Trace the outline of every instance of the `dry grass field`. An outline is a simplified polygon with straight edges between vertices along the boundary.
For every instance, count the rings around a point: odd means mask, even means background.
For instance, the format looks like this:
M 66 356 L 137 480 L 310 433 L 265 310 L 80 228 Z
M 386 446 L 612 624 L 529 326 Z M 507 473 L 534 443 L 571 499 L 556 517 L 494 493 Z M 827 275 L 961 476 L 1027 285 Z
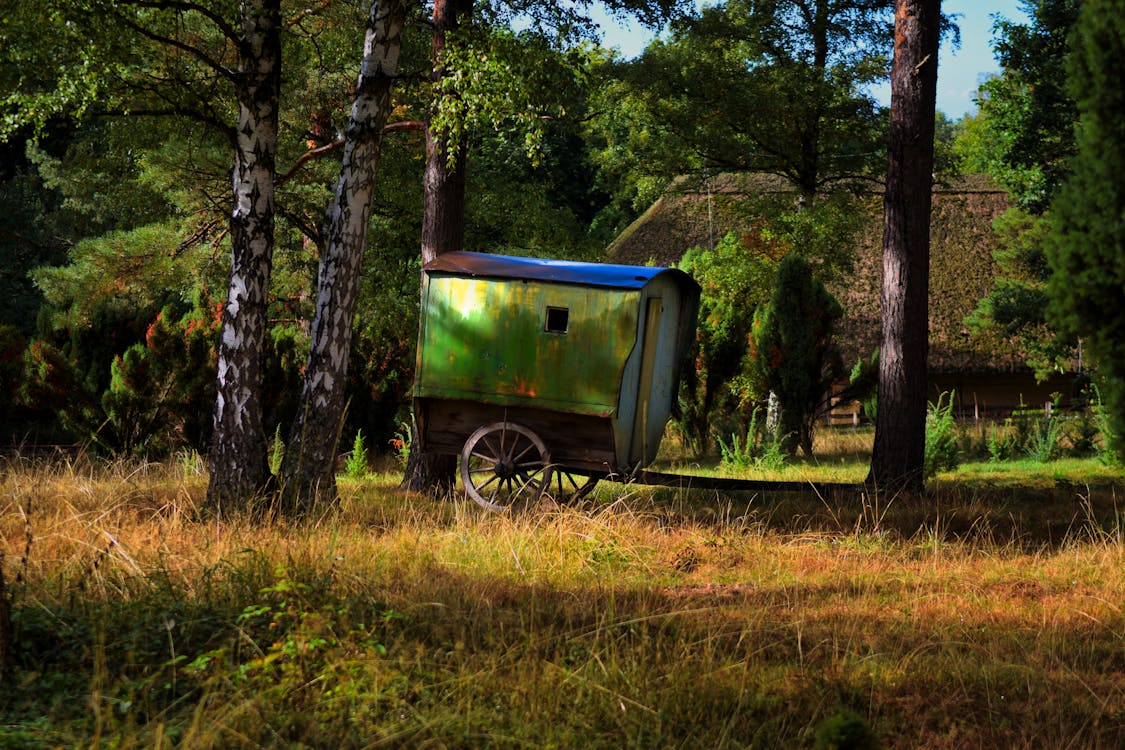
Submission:
M 5 594 L 12 608 L 16 665 L 0 694 L 0 747 L 655 748 L 843 747 L 930 748 L 1119 748 L 1125 746 L 1125 485 L 1120 472 L 1088 460 L 1035 465 L 969 465 L 938 478 L 923 499 L 790 491 L 770 496 L 604 485 L 580 505 L 509 516 L 489 513 L 458 498 L 435 501 L 398 492 L 394 470 L 341 481 L 342 500 L 297 522 L 263 515 L 217 521 L 200 510 L 207 480 L 197 459 L 159 465 L 100 464 L 81 459 L 36 463 L 15 459 L 0 466 Z M 847 446 L 802 472 L 823 481 L 854 481 L 857 470 Z

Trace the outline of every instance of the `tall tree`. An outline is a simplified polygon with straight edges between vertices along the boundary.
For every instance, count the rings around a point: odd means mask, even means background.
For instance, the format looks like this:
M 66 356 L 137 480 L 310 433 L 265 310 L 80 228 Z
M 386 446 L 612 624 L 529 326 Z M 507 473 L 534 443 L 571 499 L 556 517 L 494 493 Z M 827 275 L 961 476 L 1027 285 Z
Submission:
M 230 505 L 242 504 L 263 488 L 268 477 L 267 440 L 262 422 L 262 379 L 263 345 L 266 329 L 267 295 L 273 256 L 276 208 L 274 195 L 281 74 L 281 25 L 280 0 L 242 0 L 242 30 L 238 40 L 238 70 L 236 78 L 237 118 L 233 180 L 234 205 L 230 223 L 232 259 L 218 350 L 217 392 L 209 467 L 208 505 L 220 513 Z
M 423 180 L 424 198 L 421 243 L 421 255 L 423 265 L 444 253 L 463 249 L 465 222 L 465 182 L 467 169 L 463 137 L 446 142 L 434 130 L 432 122 L 428 120 L 425 133 L 425 163 Z M 412 425 L 412 444 L 415 448 L 410 454 L 402 483 L 404 489 L 438 494 L 452 488 L 457 457 L 426 452 L 415 425 Z M 437 89 L 450 72 L 444 61 L 448 36 L 469 20 L 473 7 L 473 0 L 434 0 L 432 23 L 432 82 Z
M 1103 396 L 1114 428 L 1113 446 L 1118 456 L 1125 460 L 1125 184 L 1121 183 L 1125 165 L 1125 75 L 1119 63 L 1125 53 L 1125 2 L 1121 0 L 1084 0 L 1075 32 L 1069 84 L 1078 106 L 1077 153 L 1071 164 L 1072 174 L 1053 203 L 1053 230 L 1046 246 L 1052 273 L 1049 283 L 1052 316 L 1065 327 L 1081 336 L 1105 386 Z
M 884 207 L 882 306 L 882 331 L 875 440 L 868 482 L 881 490 L 922 490 L 924 462 L 928 341 L 929 233 L 933 169 L 938 49 L 941 23 L 940 0 L 896 0 L 894 57 L 891 72 L 891 114 Z
M 967 324 L 975 328 L 995 328 L 1014 338 L 1028 363 L 1040 376 L 1064 369 L 1074 355 L 1076 341 L 1046 321 L 1048 270 L 1043 241 L 1050 229 L 1049 206 L 1068 175 L 1075 148 L 1074 123 L 1077 118 L 1075 100 L 1066 87 L 1067 62 L 1071 54 L 1067 40 L 1079 15 L 1080 0 L 1026 0 L 1023 4 L 1031 21 L 1025 25 L 1003 20 L 996 22 L 994 49 L 1003 72 L 981 86 L 979 111 L 961 140 L 968 169 L 991 174 L 1008 190 L 1014 205 L 994 224 L 1000 247 L 993 255 L 1000 270 L 994 288 L 980 302 Z
M 382 134 L 391 109 L 391 93 L 397 71 L 407 4 L 402 0 L 373 0 L 367 22 L 363 58 L 347 128 L 341 171 L 327 221 L 326 246 L 320 262 L 315 313 L 298 414 L 290 434 L 283 470 L 286 505 L 299 506 L 319 496 L 332 500 L 336 497 L 335 458 L 343 419 L 345 392 L 355 307 L 359 290 L 360 270 L 379 161 Z
M 782 444 L 789 455 L 795 455 L 798 447 L 807 458 L 813 456 L 813 430 L 815 419 L 826 409 L 832 383 L 844 374 L 842 359 L 832 342 L 834 330 L 843 313 L 839 304 L 816 277 L 808 260 L 797 253 L 789 253 L 779 263 L 770 304 L 755 319 L 754 329 L 758 359 L 769 388 L 776 394 L 780 410 L 778 429 Z
M 667 41 L 655 41 L 638 60 L 619 64 L 601 94 L 606 113 L 591 124 L 606 143 L 600 158 L 604 177 L 623 183 L 643 205 L 651 202 L 673 176 L 694 172 L 744 171 L 774 173 L 786 179 L 808 201 L 829 185 L 853 178 L 877 178 L 884 116 L 866 88 L 884 77 L 888 61 L 883 53 L 891 36 L 890 0 L 730 0 L 704 8 L 699 15 L 677 23 Z
M 280 0 L 205 1 L 188 3 L 171 0 L 53 0 L 25 5 L 4 19 L 5 79 L 16 78 L 16 89 L 2 101 L 6 111 L 4 130 L 28 121 L 41 128 L 54 118 L 71 118 L 95 112 L 103 116 L 163 117 L 191 120 L 227 137 L 234 153 L 229 231 L 232 248 L 232 264 L 221 340 L 209 503 L 217 508 L 238 502 L 261 487 L 266 477 L 265 440 L 261 423 L 261 357 L 275 218 L 273 182 L 276 161 L 281 54 Z M 234 101 L 233 123 L 225 106 Z
M 996 21 L 994 51 L 1002 73 L 982 84 L 980 92 L 980 111 L 987 148 L 982 166 L 1009 190 L 1017 206 L 1031 215 L 1043 214 L 1069 172 L 1069 160 L 1075 151 L 1074 124 L 1077 115 L 1074 98 L 1067 89 L 1068 38 L 1079 14 L 1080 0 L 1022 0 L 1031 22 L 1024 24 L 1003 20 Z
M 581 13 L 589 8 L 590 0 L 579 0 L 575 4 L 512 0 L 475 4 L 473 0 L 434 0 L 432 22 L 432 80 L 435 96 L 426 130 L 426 161 L 423 181 L 425 194 L 421 244 L 422 262 L 426 263 L 443 253 L 464 249 L 467 153 L 467 136 L 476 122 L 492 120 L 493 127 L 512 113 L 506 97 L 527 87 L 511 79 L 512 68 L 530 70 L 524 66 L 494 65 L 483 55 L 475 59 L 459 57 L 457 66 L 451 65 L 452 40 L 460 39 L 462 52 L 466 49 L 474 14 L 484 17 L 485 36 L 489 25 L 511 22 L 514 14 L 523 14 L 533 22 L 532 36 L 543 36 L 550 29 L 561 42 L 578 40 L 592 33 L 591 21 Z M 401 485 L 404 489 L 439 494 L 453 487 L 456 457 L 429 453 L 412 426 L 412 449 Z M 681 0 L 607 0 L 603 4 L 620 13 L 632 12 L 651 23 L 660 24 L 681 4 Z M 496 91 L 474 90 L 473 78 L 503 81 Z M 492 73 L 507 69 L 508 74 L 493 78 L 488 75 L 474 76 L 473 65 Z M 521 122 L 535 122 L 541 113 L 524 110 Z M 527 98 L 516 94 L 527 105 Z

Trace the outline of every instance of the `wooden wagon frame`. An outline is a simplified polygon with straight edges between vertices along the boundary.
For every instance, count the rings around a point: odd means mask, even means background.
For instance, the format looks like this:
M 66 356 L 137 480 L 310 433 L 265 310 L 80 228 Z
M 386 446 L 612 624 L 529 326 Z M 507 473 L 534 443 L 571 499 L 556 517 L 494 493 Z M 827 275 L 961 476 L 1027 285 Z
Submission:
M 584 494 L 599 477 L 632 475 L 654 460 L 676 395 L 681 367 L 693 343 L 700 288 L 689 276 L 677 269 L 575 262 L 463 252 L 443 254 L 424 267 L 414 403 L 419 438 L 425 451 L 461 455 L 460 475 L 467 494 L 486 508 L 501 509 L 536 501 L 546 493 L 557 499 Z

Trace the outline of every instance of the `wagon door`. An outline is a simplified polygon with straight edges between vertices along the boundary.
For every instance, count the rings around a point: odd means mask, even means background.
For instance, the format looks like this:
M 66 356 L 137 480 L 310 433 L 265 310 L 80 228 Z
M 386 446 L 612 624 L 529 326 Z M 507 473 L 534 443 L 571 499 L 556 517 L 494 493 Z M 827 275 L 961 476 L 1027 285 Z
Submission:
M 654 380 L 659 363 L 658 352 L 660 341 L 660 331 L 663 314 L 663 301 L 661 297 L 656 296 L 647 298 L 642 346 L 642 360 L 631 444 L 630 464 L 640 461 L 646 464 L 653 460 L 648 456 L 655 453 L 656 446 L 652 444 L 649 427 L 655 414 L 653 412 Z M 663 430 L 663 421 L 659 429 Z

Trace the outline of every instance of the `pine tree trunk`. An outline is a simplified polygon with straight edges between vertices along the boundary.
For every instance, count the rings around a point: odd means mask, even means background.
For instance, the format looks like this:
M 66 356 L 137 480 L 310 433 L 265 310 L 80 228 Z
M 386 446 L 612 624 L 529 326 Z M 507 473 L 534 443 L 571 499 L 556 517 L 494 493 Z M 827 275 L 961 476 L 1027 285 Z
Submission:
M 431 129 L 426 127 L 426 162 L 424 176 L 424 212 L 421 243 L 422 263 L 428 263 L 442 253 L 462 250 L 465 226 L 465 157 L 463 144 L 456 144 L 455 163 L 450 167 L 448 149 L 439 143 Z M 412 448 L 401 485 L 404 489 L 436 495 L 444 494 L 451 489 L 455 480 L 456 456 L 428 453 L 414 425 L 412 429 Z M 472 0 L 435 0 L 433 15 L 432 59 L 434 80 L 444 75 L 441 59 L 447 33 L 455 29 L 472 14 Z
M 262 424 L 262 362 L 268 290 L 274 240 L 275 203 L 274 198 L 281 57 L 280 0 L 245 0 L 242 5 L 243 33 L 239 46 L 238 121 L 234 135 L 236 154 L 233 176 L 234 205 L 230 225 L 232 259 L 226 303 L 223 312 L 218 354 L 217 393 L 209 467 L 211 472 L 206 503 L 218 514 L 245 505 L 262 490 L 268 478 L 267 443 Z
M 941 0 L 895 0 L 895 49 L 891 75 L 892 89 L 888 163 L 884 208 L 885 212 L 882 289 L 883 329 L 879 368 L 878 405 L 874 446 L 868 482 L 881 490 L 921 491 L 923 484 L 927 379 L 929 238 L 933 160 L 935 104 Z
M 327 244 L 319 266 L 316 309 L 311 328 L 310 349 L 301 394 L 299 412 L 290 434 L 283 469 L 285 506 L 297 508 L 318 498 L 336 498 L 335 460 L 344 414 L 344 400 L 355 307 L 359 289 L 360 269 L 379 160 L 382 132 L 391 110 L 391 93 L 397 69 L 406 9 L 404 0 L 373 0 L 367 22 L 363 61 L 345 137 L 344 154 L 335 197 L 327 218 Z

